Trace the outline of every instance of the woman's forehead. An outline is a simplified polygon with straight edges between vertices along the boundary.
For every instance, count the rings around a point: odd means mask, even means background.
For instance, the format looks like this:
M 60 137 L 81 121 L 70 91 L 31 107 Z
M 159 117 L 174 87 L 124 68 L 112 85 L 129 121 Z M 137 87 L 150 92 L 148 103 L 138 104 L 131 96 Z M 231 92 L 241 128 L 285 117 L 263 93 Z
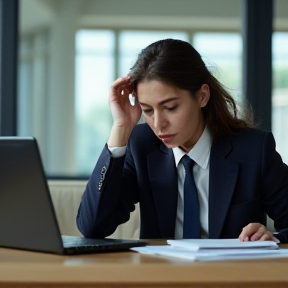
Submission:
M 190 92 L 186 90 L 180 89 L 157 80 L 154 80 L 150 81 L 145 81 L 138 84 L 137 91 L 137 95 L 138 101 L 140 104 L 153 105 L 157 104 L 158 105 L 162 105 L 168 102 L 170 102 L 176 100 L 183 99 L 183 97 L 187 97 L 191 98 Z

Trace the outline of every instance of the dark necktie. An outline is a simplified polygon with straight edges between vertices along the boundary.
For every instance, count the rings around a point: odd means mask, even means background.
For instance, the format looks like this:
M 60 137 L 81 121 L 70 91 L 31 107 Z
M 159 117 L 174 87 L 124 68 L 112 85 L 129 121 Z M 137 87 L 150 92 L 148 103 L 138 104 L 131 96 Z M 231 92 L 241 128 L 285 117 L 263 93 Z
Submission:
M 200 223 L 199 206 L 198 195 L 193 175 L 193 168 L 194 162 L 189 156 L 185 155 L 181 160 L 183 164 L 185 169 L 184 194 L 184 209 L 183 232 L 183 239 L 196 239 L 200 238 Z

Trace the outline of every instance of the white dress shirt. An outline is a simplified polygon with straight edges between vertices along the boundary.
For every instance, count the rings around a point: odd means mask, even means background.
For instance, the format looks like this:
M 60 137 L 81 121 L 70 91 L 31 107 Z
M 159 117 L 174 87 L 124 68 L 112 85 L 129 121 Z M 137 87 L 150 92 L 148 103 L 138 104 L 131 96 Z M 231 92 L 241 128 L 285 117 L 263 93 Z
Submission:
M 209 132 L 207 128 L 205 128 L 201 136 L 197 142 L 191 150 L 186 154 L 196 162 L 193 167 L 193 174 L 198 194 L 200 213 L 201 238 L 208 238 L 208 229 L 209 225 L 208 216 L 209 207 L 208 203 L 209 191 L 209 175 L 210 157 L 210 153 L 212 142 L 211 134 Z M 178 147 L 173 149 L 174 157 L 178 175 L 178 201 L 175 231 L 174 235 L 177 240 L 183 238 L 183 225 L 184 205 L 183 200 L 184 188 L 185 172 L 184 165 L 180 161 L 181 159 L 186 153 Z
M 196 162 L 193 167 L 193 173 L 196 186 L 198 192 L 198 196 L 200 208 L 200 214 L 201 236 L 203 238 L 208 238 L 208 206 L 209 184 L 209 175 L 210 153 L 212 142 L 211 134 L 209 132 L 207 128 L 205 128 L 201 136 L 197 142 L 187 155 Z M 179 163 L 182 157 L 186 154 L 184 151 L 177 147 L 178 148 L 172 148 L 174 155 L 175 160 L 175 164 L 177 168 L 178 178 L 178 201 L 176 221 L 175 230 L 175 238 L 179 239 L 183 238 L 183 223 L 184 207 L 183 198 L 185 174 L 185 170 L 183 164 Z M 126 152 L 126 146 L 122 147 L 108 147 L 114 158 L 123 156 Z

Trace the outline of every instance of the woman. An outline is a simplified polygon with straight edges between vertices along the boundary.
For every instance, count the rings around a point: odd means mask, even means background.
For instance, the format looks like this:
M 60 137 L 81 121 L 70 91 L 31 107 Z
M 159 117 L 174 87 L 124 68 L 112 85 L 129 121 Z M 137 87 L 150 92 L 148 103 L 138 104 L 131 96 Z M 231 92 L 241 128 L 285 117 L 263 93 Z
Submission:
M 275 149 L 275 142 L 271 133 L 255 129 L 250 122 L 239 118 L 234 100 L 218 81 L 209 72 L 197 51 L 188 43 L 180 40 L 166 39 L 151 44 L 140 53 L 128 76 L 116 80 L 111 87 L 109 102 L 114 122 L 109 139 L 101 154 L 83 195 L 77 218 L 77 226 L 85 237 L 98 238 L 109 236 L 114 232 L 118 225 L 127 221 L 135 206 L 139 201 L 141 219 L 140 238 L 148 239 L 159 238 L 234 238 L 239 236 L 240 240 L 262 240 L 285 241 L 285 232 L 277 234 L 277 238 L 266 229 L 266 212 L 274 221 L 276 229 L 280 231 L 288 227 L 288 169 Z M 188 208 L 188 187 L 196 187 L 196 198 Z M 186 165 L 184 159 L 193 159 L 194 166 L 185 174 Z M 136 98 L 133 106 L 128 99 L 131 93 Z M 145 124 L 137 124 L 142 114 L 146 120 Z M 186 231 L 196 224 L 191 233 Z

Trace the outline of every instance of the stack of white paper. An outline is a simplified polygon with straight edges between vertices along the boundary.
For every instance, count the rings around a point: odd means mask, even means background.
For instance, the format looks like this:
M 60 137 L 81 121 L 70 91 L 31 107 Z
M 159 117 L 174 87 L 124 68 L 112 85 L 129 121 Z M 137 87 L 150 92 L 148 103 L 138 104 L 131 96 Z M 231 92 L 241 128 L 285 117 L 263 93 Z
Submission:
M 156 246 L 133 247 L 132 250 L 142 253 L 162 256 L 175 257 L 196 261 L 220 260 L 229 259 L 250 259 L 265 258 L 288 257 L 288 249 L 279 249 L 277 243 L 270 241 L 253 241 L 242 242 L 238 239 L 183 239 L 179 240 L 169 240 L 166 242 L 170 245 Z
M 242 242 L 238 239 L 182 239 L 180 240 L 167 240 L 168 244 L 174 247 L 188 248 L 190 250 L 197 251 L 203 249 L 245 249 L 249 248 L 266 249 L 279 249 L 277 243 L 273 241 L 248 241 Z

